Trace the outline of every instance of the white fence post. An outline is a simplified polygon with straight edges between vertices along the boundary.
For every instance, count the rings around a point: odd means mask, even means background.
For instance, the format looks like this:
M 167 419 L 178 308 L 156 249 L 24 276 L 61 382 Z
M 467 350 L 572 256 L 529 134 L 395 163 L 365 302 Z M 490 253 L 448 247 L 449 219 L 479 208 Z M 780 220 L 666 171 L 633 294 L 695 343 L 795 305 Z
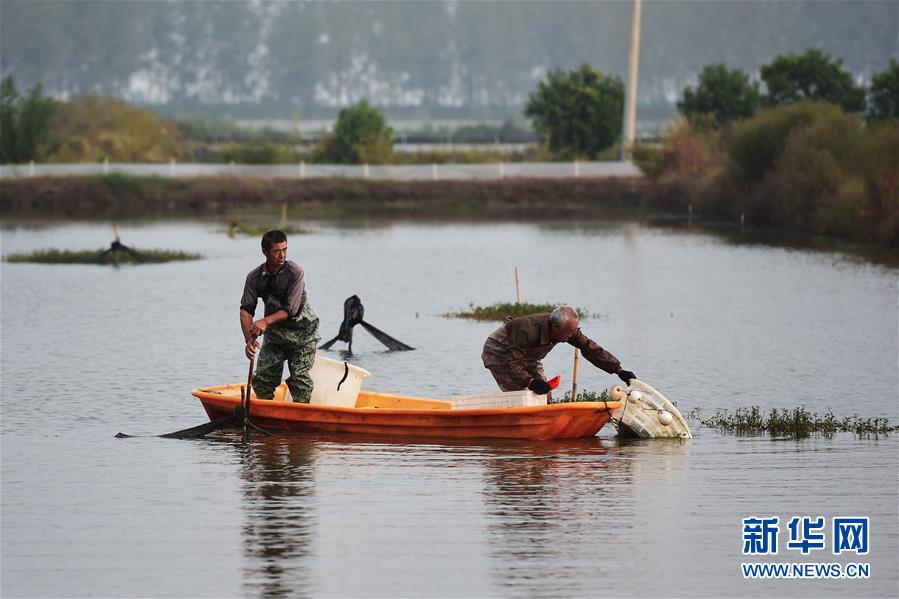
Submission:
M 363 169 L 364 179 L 369 179 L 370 177 L 370 168 L 368 163 L 363 164 Z
M 305 161 L 301 161 L 299 164 L 299 177 L 302 179 L 306 178 L 305 177 Z
M 33 177 L 35 172 L 35 164 L 33 158 L 29 163 L 29 167 L 28 172 L 30 177 Z
M 175 174 L 175 161 L 173 157 L 171 160 L 170 158 L 169 169 L 169 176 L 174 178 Z
M 575 159 L 574 164 L 574 177 L 579 177 L 580 175 L 580 169 L 579 160 Z
M 432 180 L 437 180 L 438 176 L 438 170 L 437 165 L 436 163 L 432 163 L 432 170 L 431 168 L 432 174 Z
M 109 172 L 109 162 L 108 157 L 104 157 L 103 170 L 103 174 L 108 176 Z
M 505 173 L 504 162 L 500 162 L 499 165 L 499 175 L 500 179 L 505 177 Z

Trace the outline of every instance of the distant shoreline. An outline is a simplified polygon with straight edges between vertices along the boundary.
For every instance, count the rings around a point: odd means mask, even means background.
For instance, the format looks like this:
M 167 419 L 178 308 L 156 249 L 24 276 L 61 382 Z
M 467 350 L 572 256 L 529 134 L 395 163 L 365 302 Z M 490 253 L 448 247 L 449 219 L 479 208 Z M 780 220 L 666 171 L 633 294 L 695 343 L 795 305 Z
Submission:
M 0 215 L 19 217 L 46 216 L 84 217 L 136 217 L 158 214 L 185 215 L 220 215 L 286 204 L 288 208 L 304 208 L 313 213 L 330 214 L 361 212 L 447 213 L 456 214 L 552 216 L 556 214 L 639 211 L 652 183 L 643 177 L 516 178 L 493 180 L 394 181 L 326 178 L 294 179 L 270 179 L 224 176 L 175 179 L 171 178 L 109 175 L 105 176 L 62 176 L 7 179 L 0 181 Z M 291 216 L 300 217 L 294 209 Z
M 605 220 L 631 220 L 677 229 L 693 227 L 725 236 L 730 242 L 773 245 L 848 252 L 879 263 L 899 267 L 899 251 L 831 236 L 821 237 L 778 228 L 746 226 L 745 233 L 738 222 L 701 218 L 689 219 L 687 214 L 659 208 L 677 191 L 644 177 L 517 178 L 484 180 L 396 181 L 330 178 L 282 179 L 222 176 L 189 178 L 113 175 L 100 176 L 27 177 L 0 180 L 0 217 L 16 220 L 131 219 L 183 217 L 215 218 L 265 227 L 277 223 L 286 214 L 289 222 L 337 219 L 408 220 L 429 219 L 474 222 Z

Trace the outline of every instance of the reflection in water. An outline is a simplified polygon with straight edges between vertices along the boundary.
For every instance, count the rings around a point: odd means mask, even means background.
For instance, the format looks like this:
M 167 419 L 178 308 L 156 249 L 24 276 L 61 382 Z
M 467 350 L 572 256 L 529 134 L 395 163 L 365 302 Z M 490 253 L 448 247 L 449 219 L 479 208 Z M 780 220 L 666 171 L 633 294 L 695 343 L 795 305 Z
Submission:
M 599 438 L 565 442 L 550 442 L 519 447 L 502 452 L 485 462 L 485 498 L 492 560 L 491 577 L 500 594 L 516 593 L 531 596 L 553 596 L 563 590 L 566 595 L 588 595 L 597 593 L 596 581 L 616 574 L 616 542 L 620 535 L 632 535 L 648 516 L 637 512 L 635 499 L 645 491 L 644 484 L 658 484 L 676 470 L 677 458 L 686 452 L 686 444 L 651 441 L 621 442 L 615 439 L 608 448 Z M 647 457 L 653 466 L 646 468 Z
M 588 589 L 571 587 L 571 581 L 561 584 L 572 573 L 554 568 L 552 564 L 572 564 L 571 555 L 578 561 L 594 559 L 600 566 L 600 556 L 589 548 L 591 533 L 607 507 L 621 503 L 622 486 L 613 481 L 621 479 L 622 461 L 597 438 L 574 441 L 538 443 L 499 453 L 485 463 L 485 501 L 492 562 L 491 577 L 500 594 L 514 589 L 527 595 L 544 595 L 557 593 L 564 588 L 566 594 L 580 594 Z
M 256 436 L 251 442 L 240 448 L 242 461 L 244 525 L 242 531 L 246 561 L 244 569 L 244 589 L 248 595 L 274 597 L 295 595 L 298 591 L 309 592 L 307 582 L 310 578 L 305 559 L 311 551 L 314 514 L 312 500 L 314 489 L 313 475 L 316 452 L 314 443 L 301 437 L 278 435 L 271 437 Z

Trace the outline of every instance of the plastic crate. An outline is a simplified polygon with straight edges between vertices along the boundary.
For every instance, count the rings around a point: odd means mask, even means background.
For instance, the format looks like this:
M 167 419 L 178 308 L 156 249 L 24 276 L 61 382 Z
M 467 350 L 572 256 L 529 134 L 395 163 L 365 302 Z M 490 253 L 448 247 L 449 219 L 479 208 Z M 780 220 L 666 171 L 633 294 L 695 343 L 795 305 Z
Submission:
M 529 390 L 518 391 L 459 396 L 452 396 L 451 401 L 453 410 L 468 409 L 485 409 L 506 408 L 547 405 L 547 395 L 538 395 Z

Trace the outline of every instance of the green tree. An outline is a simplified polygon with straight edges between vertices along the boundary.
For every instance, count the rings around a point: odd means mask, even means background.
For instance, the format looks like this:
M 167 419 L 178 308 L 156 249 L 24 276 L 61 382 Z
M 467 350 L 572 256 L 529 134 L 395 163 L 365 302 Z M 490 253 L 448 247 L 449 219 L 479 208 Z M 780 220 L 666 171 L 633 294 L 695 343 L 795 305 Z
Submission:
M 51 99 L 43 96 L 41 85 L 37 84 L 31 89 L 26 98 L 21 97 L 11 76 L 6 76 L 0 83 L 0 163 L 18 163 L 42 157 L 50 142 L 50 124 L 56 108 L 56 103 Z
M 821 100 L 839 105 L 848 112 L 862 112 L 865 106 L 865 91 L 853 83 L 850 73 L 842 68 L 842 60 L 836 59 L 818 49 L 813 48 L 800 55 L 793 54 L 779 55 L 769 64 L 762 66 L 760 75 L 767 87 L 767 101 L 769 105 L 783 105 L 805 100 Z
M 683 92 L 682 100 L 677 103 L 678 109 L 694 126 L 700 124 L 704 117 L 710 116 L 714 118 L 716 124 L 723 126 L 733 121 L 752 116 L 756 111 L 760 103 L 760 96 L 757 83 L 750 81 L 748 75 L 739 69 L 729 70 L 723 64 L 705 65 L 696 88 L 688 87 Z
M 899 118 L 899 63 L 895 59 L 891 59 L 888 67 L 880 73 L 874 75 L 870 90 L 868 117 L 874 120 L 895 119 Z
M 356 104 L 340 111 L 333 134 L 324 140 L 319 159 L 339 163 L 366 163 L 377 164 L 387 162 L 392 151 L 393 137 L 393 130 L 387 126 L 384 118 L 378 109 L 369 105 L 365 99 Z
M 613 146 L 621 134 L 623 117 L 624 85 L 618 77 L 608 76 L 585 64 L 574 70 L 556 69 L 548 71 L 546 81 L 541 81 L 530 94 L 523 114 L 532 120 L 534 128 L 538 135 L 555 155 L 570 158 L 580 156 L 595 158 L 604 150 Z
M 12 77 L 8 76 L 2 79 L 0 83 L 0 163 L 7 163 L 16 162 L 17 153 L 16 148 L 18 133 L 18 119 L 17 115 L 20 98 Z

